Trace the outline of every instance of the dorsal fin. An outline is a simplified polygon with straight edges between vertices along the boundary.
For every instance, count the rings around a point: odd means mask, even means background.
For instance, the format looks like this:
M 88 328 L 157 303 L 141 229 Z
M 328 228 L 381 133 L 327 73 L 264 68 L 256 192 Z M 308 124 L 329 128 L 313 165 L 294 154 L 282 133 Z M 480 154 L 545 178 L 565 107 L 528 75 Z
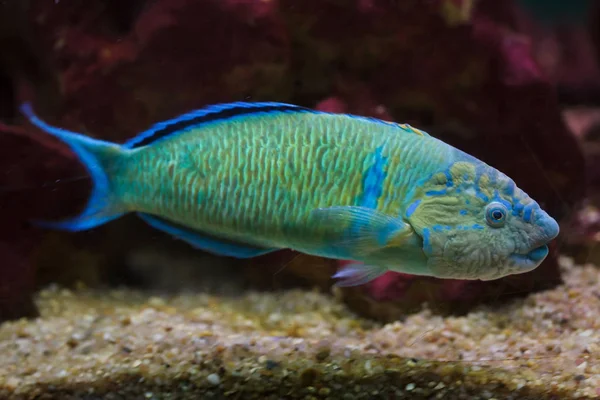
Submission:
M 193 128 L 197 128 L 201 125 L 230 119 L 262 113 L 296 112 L 300 112 L 320 114 L 333 114 L 327 112 L 319 111 L 291 104 L 275 102 L 234 102 L 211 105 L 204 108 L 186 113 L 175 118 L 157 123 L 145 131 L 123 144 L 124 148 L 135 148 L 142 147 L 174 134 Z M 345 114 L 347 116 L 355 119 L 399 127 L 405 132 L 419 134 L 417 135 L 429 136 L 427 133 L 406 124 L 401 124 L 385 121 L 371 117 L 367 117 Z
M 312 112 L 317 113 L 318 111 L 303 107 L 290 104 L 273 102 L 233 102 L 213 105 L 181 115 L 172 119 L 157 123 L 147 130 L 130 140 L 126 142 L 123 146 L 127 148 L 135 148 L 144 146 L 175 133 L 179 132 L 208 123 L 252 114 L 278 112 Z
M 422 130 L 415 128 L 408 124 L 396 124 L 399 126 L 404 130 L 407 131 L 414 133 L 421 136 L 430 136 L 428 133 Z

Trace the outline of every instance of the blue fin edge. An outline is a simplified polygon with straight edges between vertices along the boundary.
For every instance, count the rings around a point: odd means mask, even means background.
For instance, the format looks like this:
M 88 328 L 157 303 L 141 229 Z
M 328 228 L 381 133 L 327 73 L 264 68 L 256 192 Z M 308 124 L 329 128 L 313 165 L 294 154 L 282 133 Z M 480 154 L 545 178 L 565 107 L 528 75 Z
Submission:
M 208 124 L 228 120 L 232 120 L 266 112 L 259 109 L 271 109 L 267 112 L 283 112 L 287 111 L 308 112 L 317 112 L 317 111 L 291 104 L 274 102 L 232 102 L 209 105 L 202 108 L 185 113 L 173 118 L 156 123 L 146 130 L 137 135 L 123 144 L 124 148 L 133 148 L 149 144 L 172 135 L 176 134 Z M 247 110 L 247 112 L 241 112 L 237 115 L 230 116 L 213 119 L 207 119 L 211 116 L 216 116 L 220 113 L 225 113 L 225 112 L 237 109 L 241 111 Z
M 227 120 L 233 120 L 255 115 L 267 113 L 298 112 L 303 112 L 317 114 L 327 114 L 331 115 L 336 113 L 326 112 L 291 104 L 278 102 L 232 102 L 230 103 L 220 103 L 207 106 L 152 125 L 149 129 L 145 130 L 123 144 L 123 147 L 130 149 L 143 146 L 171 136 L 177 134 L 209 124 L 221 122 Z M 414 129 L 408 125 L 385 121 L 371 117 L 367 117 L 350 114 L 343 114 L 350 117 L 361 120 L 373 122 L 389 126 L 397 127 L 408 133 L 415 133 Z M 219 113 L 227 114 L 227 111 L 233 111 L 239 108 L 240 114 L 229 115 L 218 117 Z M 214 119 L 210 118 L 213 115 Z
M 205 236 L 198 232 L 188 229 L 155 216 L 144 213 L 136 213 L 142 220 L 155 229 L 165 232 L 176 238 L 184 241 L 193 247 L 216 255 L 225 256 L 242 259 L 255 257 L 280 250 L 276 248 L 261 248 L 213 238 Z
M 89 173 L 93 182 L 92 190 L 85 208 L 80 214 L 75 217 L 55 222 L 51 221 L 31 220 L 32 224 L 44 228 L 71 231 L 82 231 L 98 226 L 122 216 L 123 212 L 115 212 L 111 199 L 109 180 L 104 170 L 94 154 L 94 150 L 100 151 L 107 148 L 114 148 L 119 145 L 91 138 L 75 132 L 52 126 L 41 120 L 34 112 L 30 103 L 23 103 L 20 107 L 20 111 L 33 125 L 65 142 L 72 150 Z

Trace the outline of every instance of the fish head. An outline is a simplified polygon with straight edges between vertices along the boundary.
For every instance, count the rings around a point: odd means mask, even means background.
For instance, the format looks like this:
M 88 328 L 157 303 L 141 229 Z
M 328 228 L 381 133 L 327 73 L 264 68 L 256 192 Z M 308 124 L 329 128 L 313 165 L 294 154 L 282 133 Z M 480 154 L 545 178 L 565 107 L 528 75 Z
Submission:
M 449 168 L 436 173 L 419 188 L 406 218 L 417 234 L 421 237 L 430 275 L 440 278 L 494 280 L 508 275 L 528 272 L 539 266 L 549 253 L 548 243 L 559 234 L 559 224 L 508 177 L 494 168 L 472 157 L 466 160 L 453 163 Z

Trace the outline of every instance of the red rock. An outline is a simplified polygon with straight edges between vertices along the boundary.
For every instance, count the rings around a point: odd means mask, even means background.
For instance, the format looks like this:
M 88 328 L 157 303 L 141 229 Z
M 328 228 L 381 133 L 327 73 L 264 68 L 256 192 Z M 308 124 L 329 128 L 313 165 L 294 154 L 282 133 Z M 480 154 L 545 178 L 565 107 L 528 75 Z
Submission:
M 514 2 L 498 2 L 490 0 L 480 1 L 480 6 L 488 15 L 492 15 L 515 31 L 529 38 L 532 49 L 532 55 L 550 82 L 556 86 L 562 103 L 576 104 L 593 102 L 597 103 L 600 98 L 600 66 L 598 56 L 600 48 L 599 44 L 600 8 L 596 2 L 589 2 L 587 6 L 582 2 L 564 2 L 561 6 L 564 10 L 563 15 L 547 15 L 547 9 L 541 4 L 529 10 L 525 10 L 515 6 Z
M 40 40 L 52 55 L 56 71 L 63 81 L 63 99 L 57 120 L 70 128 L 111 140 L 125 140 L 156 122 L 209 103 L 243 99 L 248 97 L 272 99 L 285 85 L 286 61 L 289 55 L 286 36 L 274 12 L 274 2 L 227 1 L 223 2 L 197 2 L 189 0 L 162 1 L 151 2 L 131 23 L 131 29 L 125 33 L 115 31 L 111 15 L 101 1 L 90 1 L 85 8 L 73 7 L 64 2 L 56 3 L 34 0 L 30 17 Z

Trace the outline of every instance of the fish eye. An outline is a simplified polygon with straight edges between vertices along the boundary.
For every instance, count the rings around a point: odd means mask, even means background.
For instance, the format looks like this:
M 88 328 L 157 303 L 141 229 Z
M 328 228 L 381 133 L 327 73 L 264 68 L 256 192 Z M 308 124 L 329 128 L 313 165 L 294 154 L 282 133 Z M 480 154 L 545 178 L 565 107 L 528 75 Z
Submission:
M 488 224 L 493 227 L 500 227 L 504 225 L 506 218 L 507 214 L 507 210 L 505 206 L 500 203 L 494 202 L 489 204 L 486 208 L 486 219 Z

